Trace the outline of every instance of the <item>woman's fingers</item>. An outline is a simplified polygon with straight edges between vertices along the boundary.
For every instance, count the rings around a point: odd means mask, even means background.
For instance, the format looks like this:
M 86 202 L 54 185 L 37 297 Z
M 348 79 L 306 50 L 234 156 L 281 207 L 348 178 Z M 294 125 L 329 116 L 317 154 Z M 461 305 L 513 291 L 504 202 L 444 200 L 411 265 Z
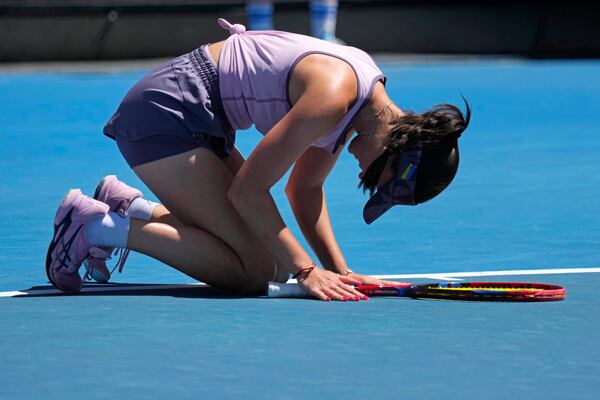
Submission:
M 369 298 L 356 290 L 353 286 L 360 284 L 360 281 L 354 278 L 333 273 L 333 272 L 314 269 L 305 279 L 299 282 L 306 290 L 319 299 L 325 301 L 334 300 L 338 301 L 359 300 L 366 300 Z
M 338 286 L 331 289 L 336 295 L 336 299 L 344 301 L 353 300 L 358 300 L 359 298 L 354 295 L 346 290 L 342 287 Z
M 329 301 L 332 299 L 331 296 L 327 295 L 324 291 L 320 290 L 316 290 L 311 293 L 320 300 L 325 301 Z
M 368 299 L 368 297 L 356 290 L 354 286 L 360 283 L 358 280 L 345 276 L 334 274 L 333 279 L 334 290 L 340 295 L 348 300 L 364 300 Z
M 350 275 L 339 275 L 339 279 L 344 283 L 349 285 L 353 285 L 354 286 L 359 285 L 362 283 L 361 280 L 354 278 Z
M 352 277 L 363 285 L 375 285 L 398 286 L 407 286 L 412 285 L 404 282 L 392 281 L 383 280 L 373 277 L 369 276 L 365 276 L 354 273 L 350 276 Z
M 308 282 L 303 282 L 303 284 L 310 294 L 314 295 L 318 299 L 324 301 L 339 300 L 343 300 L 340 295 L 327 286 L 319 285 L 311 285 L 306 283 Z
M 343 285 L 343 286 L 337 288 L 338 293 L 345 297 L 349 300 L 356 300 L 354 301 L 363 300 L 367 300 L 368 298 L 367 296 L 361 293 L 354 289 L 354 287 L 352 286 Z
M 346 284 L 341 282 L 328 282 L 328 284 L 324 286 L 319 289 L 312 290 L 312 294 L 321 300 L 330 301 L 328 300 L 345 301 L 351 300 L 355 301 L 360 300 L 365 300 L 369 298 L 367 297 Z
M 335 287 L 331 287 L 327 289 L 327 292 L 333 300 L 342 301 L 347 301 L 351 298 L 348 295 L 339 290 L 340 289 Z

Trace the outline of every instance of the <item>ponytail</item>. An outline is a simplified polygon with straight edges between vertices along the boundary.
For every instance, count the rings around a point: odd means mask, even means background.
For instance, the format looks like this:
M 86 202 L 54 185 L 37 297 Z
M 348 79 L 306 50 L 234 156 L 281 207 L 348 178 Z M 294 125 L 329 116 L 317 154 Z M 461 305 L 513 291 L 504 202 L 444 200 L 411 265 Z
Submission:
M 469 104 L 463 96 L 466 107 L 466 116 L 455 106 L 451 104 L 443 104 L 435 106 L 430 110 L 420 114 L 409 111 L 404 115 L 398 118 L 388 144 L 388 152 L 395 153 L 401 152 L 403 149 L 411 147 L 419 142 L 425 147 L 437 144 L 445 140 L 457 140 L 468 126 L 470 122 L 471 114 L 471 110 Z
M 421 143 L 424 155 L 430 150 L 442 147 L 451 149 L 457 145 L 457 140 L 470 124 L 471 110 L 466 98 L 462 97 L 466 107 L 465 116 L 456 106 L 449 104 L 438 105 L 420 115 L 412 111 L 408 111 L 394 122 L 394 126 L 387 142 L 384 152 L 368 167 L 359 185 L 364 191 L 369 191 L 371 195 L 375 192 L 380 177 L 389 159 L 392 158 L 393 162 L 392 167 L 396 168 L 400 156 L 404 150 Z

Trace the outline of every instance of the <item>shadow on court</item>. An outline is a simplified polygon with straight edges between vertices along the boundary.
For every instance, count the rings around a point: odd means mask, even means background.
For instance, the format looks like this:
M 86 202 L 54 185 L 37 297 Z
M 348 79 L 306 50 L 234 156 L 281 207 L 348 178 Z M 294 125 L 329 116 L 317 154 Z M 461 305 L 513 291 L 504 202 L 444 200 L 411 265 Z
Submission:
M 179 285 L 163 284 L 92 284 L 84 284 L 81 292 L 73 294 L 61 292 L 49 285 L 45 286 L 34 286 L 28 289 L 21 290 L 13 297 L 49 297 L 72 296 L 156 296 L 184 298 L 231 299 L 256 298 L 259 296 L 250 296 L 236 295 L 204 285 L 184 284 Z

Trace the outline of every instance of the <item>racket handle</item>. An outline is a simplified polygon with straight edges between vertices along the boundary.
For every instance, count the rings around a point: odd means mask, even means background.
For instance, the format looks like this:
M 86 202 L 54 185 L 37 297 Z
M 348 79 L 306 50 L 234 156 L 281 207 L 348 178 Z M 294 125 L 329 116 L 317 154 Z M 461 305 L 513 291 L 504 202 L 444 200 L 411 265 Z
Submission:
M 287 284 L 275 282 L 269 282 L 267 295 L 271 298 L 310 298 L 314 297 L 303 290 L 299 285 L 295 284 Z

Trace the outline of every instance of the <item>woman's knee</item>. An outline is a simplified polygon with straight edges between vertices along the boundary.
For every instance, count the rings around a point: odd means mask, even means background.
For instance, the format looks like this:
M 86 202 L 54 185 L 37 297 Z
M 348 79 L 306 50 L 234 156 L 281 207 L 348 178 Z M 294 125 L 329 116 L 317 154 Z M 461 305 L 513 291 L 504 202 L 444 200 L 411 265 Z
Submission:
M 244 263 L 243 268 L 244 277 L 238 287 L 239 293 L 244 294 L 254 294 L 252 295 L 264 294 L 266 290 L 268 282 L 272 280 L 275 272 L 275 261 L 274 257 L 270 256 L 261 261 L 254 261 L 250 263 Z
M 267 286 L 270 279 L 265 276 L 260 276 L 253 274 L 255 275 L 247 275 L 238 279 L 231 279 L 224 283 L 210 285 L 212 286 L 225 291 L 238 295 L 261 295 L 266 293 Z
M 238 288 L 239 294 L 250 295 L 264 295 L 267 290 L 267 286 L 270 279 L 263 277 L 253 276 L 245 281 L 242 286 Z
M 213 265 L 209 268 L 202 262 L 189 271 L 183 271 L 191 277 L 202 281 L 213 287 L 235 294 L 242 295 L 257 295 L 264 294 L 266 290 L 268 282 L 272 280 L 275 272 L 274 262 L 268 259 L 258 262 L 256 260 L 248 261 L 238 257 L 239 261 L 236 266 L 229 264 L 217 265 Z M 207 274 L 207 270 L 213 271 Z

